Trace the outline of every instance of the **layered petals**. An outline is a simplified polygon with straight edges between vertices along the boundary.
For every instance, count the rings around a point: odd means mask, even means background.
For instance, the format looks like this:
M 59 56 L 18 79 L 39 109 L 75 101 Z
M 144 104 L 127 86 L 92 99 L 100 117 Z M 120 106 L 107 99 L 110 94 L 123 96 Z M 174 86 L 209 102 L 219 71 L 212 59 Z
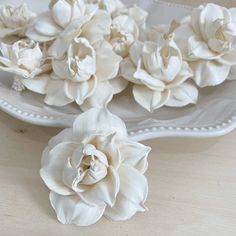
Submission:
M 57 215 L 58 220 L 63 224 L 72 224 L 80 226 L 86 226 L 91 225 L 97 222 L 103 215 L 106 205 L 96 206 L 92 206 L 88 205 L 79 199 L 78 196 L 74 196 L 66 197 L 59 195 L 51 191 L 50 196 L 50 200 L 51 204 L 55 211 Z
M 236 25 L 235 20 L 235 11 L 232 9 L 227 9 L 216 4 L 208 3 L 210 4 L 202 5 L 192 11 L 191 17 L 180 25 L 175 32 L 175 37 L 177 42 L 183 53 L 184 57 L 189 63 L 194 73 L 194 79 L 199 87 L 214 86 L 218 85 L 224 82 L 229 75 L 230 67 L 236 65 L 235 54 Z
M 133 216 L 136 212 L 142 212 L 146 210 L 144 204 L 146 200 L 148 191 L 147 181 L 144 175 L 148 165 L 147 158 L 150 148 L 128 139 L 125 125 L 119 118 L 112 114 L 106 109 L 92 109 L 85 112 L 76 119 L 73 128 L 67 129 L 62 132 L 50 140 L 48 147 L 44 150 L 42 160 L 42 167 L 40 171 L 41 177 L 50 191 L 50 202 L 56 213 L 59 221 L 64 224 L 72 224 L 83 226 L 94 224 L 104 215 L 109 218 L 115 220 L 126 220 Z

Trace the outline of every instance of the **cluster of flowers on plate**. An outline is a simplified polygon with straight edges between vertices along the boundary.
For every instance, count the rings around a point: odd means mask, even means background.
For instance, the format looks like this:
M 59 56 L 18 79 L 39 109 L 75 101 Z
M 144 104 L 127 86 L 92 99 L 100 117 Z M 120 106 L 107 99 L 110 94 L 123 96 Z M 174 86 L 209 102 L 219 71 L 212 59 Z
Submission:
M 30 11 L 25 4 L 17 7 L 7 6 L 0 6 L 0 70 L 14 74 L 13 88 L 22 93 L 26 89 L 45 96 L 45 103 L 52 106 L 64 106 L 75 102 L 84 112 L 76 120 L 72 128 L 66 129 L 50 141 L 43 154 L 41 176 L 50 191 L 50 201 L 60 222 L 65 224 L 90 225 L 98 221 L 103 215 L 114 220 L 127 220 L 137 212 L 145 211 L 145 203 L 148 191 L 147 181 L 144 175 L 148 167 L 147 158 L 151 148 L 129 139 L 125 125 L 122 120 L 108 111 L 107 106 L 114 96 L 123 92 L 128 87 L 132 87 L 134 100 L 150 113 L 163 106 L 182 107 L 197 102 L 199 88 L 219 85 L 228 79 L 234 79 L 236 60 L 236 9 L 229 9 L 213 4 L 202 5 L 192 11 L 192 15 L 179 22 L 174 21 L 167 25 L 158 25 L 148 28 L 146 23 L 148 16 L 147 12 L 136 5 L 126 6 L 119 0 L 51 0 L 48 10 L 38 15 Z
M 94 107 L 101 108 L 106 107 L 115 95 L 120 93 L 128 87 L 132 85 L 133 97 L 142 107 L 151 112 L 163 106 L 176 107 L 181 107 L 197 102 L 199 88 L 219 85 L 227 79 L 235 79 L 229 73 L 235 74 L 236 56 L 236 10 L 226 8 L 213 4 L 203 5 L 193 10 L 191 15 L 180 22 L 173 21 L 170 25 L 159 25 L 149 28 L 145 26 L 148 16 L 147 12 L 138 6 L 126 6 L 119 0 L 51 0 L 48 10 L 38 15 L 30 11 L 25 4 L 18 7 L 0 6 L 0 69 L 15 74 L 13 88 L 19 91 L 27 89 L 45 96 L 45 103 L 54 106 L 63 106 L 75 102 L 84 111 Z

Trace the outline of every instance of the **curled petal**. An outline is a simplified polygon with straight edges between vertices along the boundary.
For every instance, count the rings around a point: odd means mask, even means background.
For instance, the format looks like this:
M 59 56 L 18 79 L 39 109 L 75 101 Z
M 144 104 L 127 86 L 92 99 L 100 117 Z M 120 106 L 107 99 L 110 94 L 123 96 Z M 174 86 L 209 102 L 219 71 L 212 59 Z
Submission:
M 66 89 L 67 89 L 65 81 L 63 80 L 57 79 L 59 80 L 50 79 L 50 80 L 48 83 L 46 90 L 46 95 L 45 100 L 44 100 L 46 104 L 54 106 L 64 106 L 74 101 L 74 99 L 70 98 L 66 95 Z
M 131 166 L 135 168 L 143 174 L 145 173 L 148 167 L 148 163 L 147 159 L 148 155 L 151 150 L 151 148 L 137 142 L 127 140 L 122 142 L 119 149 L 120 150 L 120 154 L 123 160 L 123 163 L 127 165 Z
M 57 215 L 58 220 L 63 224 L 74 224 L 80 226 L 88 226 L 93 224 L 97 222 L 102 216 L 106 207 L 105 205 L 97 206 L 90 206 L 80 200 L 78 196 L 62 196 L 57 194 L 51 191 L 50 196 L 50 200 L 51 204 L 55 211 Z
M 144 175 L 143 175 L 138 171 L 134 168 L 127 165 L 122 165 L 119 170 L 120 181 L 120 191 L 117 198 L 116 204 L 112 207 L 107 207 L 105 212 L 105 216 L 114 220 L 126 220 L 132 217 L 136 212 L 141 211 L 145 211 L 144 204 L 146 200 L 148 192 L 148 186 L 147 181 Z
M 188 56 L 192 58 L 193 59 L 206 59 L 210 60 L 214 59 L 218 57 L 216 53 L 209 49 L 209 48 L 206 42 L 202 41 L 198 36 L 191 36 L 188 40 Z
M 78 193 L 82 200 L 88 204 L 90 205 L 101 206 L 105 204 L 111 206 L 115 204 L 116 197 L 119 191 L 120 185 L 120 181 L 119 176 L 115 169 L 111 166 L 109 166 L 107 170 L 108 171 L 107 175 L 104 179 L 97 183 L 89 189 L 87 191 L 80 193 Z
M 96 90 L 97 84 L 97 79 L 94 77 L 89 80 L 84 82 L 76 82 L 66 81 L 65 84 L 66 86 L 65 93 L 68 98 L 74 101 L 75 100 L 78 105 L 82 105 L 87 98 L 93 95 Z
M 108 103 L 112 100 L 113 96 L 113 89 L 109 82 L 105 82 L 107 81 L 103 82 L 99 82 L 93 94 L 85 100 L 85 102 L 80 106 L 82 110 L 87 110 L 91 108 L 103 108 L 107 107 Z
M 123 161 L 121 154 L 116 142 L 116 138 L 114 134 L 111 134 L 107 135 L 100 135 L 96 137 L 97 148 L 105 153 L 109 156 L 109 164 L 117 170 L 119 167 L 121 163 L 121 161 Z
M 197 103 L 198 95 L 198 89 L 190 82 L 185 82 L 179 86 L 171 89 L 171 92 L 170 97 L 166 104 L 166 106 L 175 107 L 181 107 L 185 106 L 189 104 L 195 104 Z
M 196 83 L 199 87 L 214 86 L 218 85 L 225 81 L 228 76 L 229 75 L 231 66 L 221 64 L 216 61 L 199 61 L 195 62 L 191 62 L 191 64 L 190 65 L 194 73 L 194 79 Z
M 118 194 L 115 206 L 111 208 L 110 206 L 106 207 L 106 209 L 104 213 L 104 216 L 114 221 L 125 221 L 129 219 L 134 216 L 137 212 L 145 212 L 145 209 L 139 205 L 136 204 L 131 201 L 127 198 L 122 195 L 123 194 Z
M 156 78 L 151 75 L 146 71 L 140 68 L 137 68 L 139 69 L 135 72 L 134 77 L 135 78 L 138 80 L 139 80 L 150 89 L 161 91 L 164 89 L 165 85 L 162 81 Z
M 43 180 L 49 189 L 59 194 L 64 195 L 69 195 L 73 194 L 73 191 L 65 185 L 63 184 L 62 180 L 62 176 L 64 165 L 66 164 L 68 157 L 72 156 L 73 153 L 78 144 L 76 143 L 68 142 L 64 142 L 66 143 L 61 143 L 56 146 L 51 150 L 50 151 L 47 147 L 44 151 L 42 161 L 42 167 L 40 171 L 40 175 Z
M 22 82 L 25 87 L 31 91 L 41 94 L 45 94 L 46 92 L 47 85 L 48 83 L 49 78 L 50 80 L 49 76 L 45 75 L 41 75 L 43 76 L 38 76 L 33 79 L 22 79 Z
M 180 85 L 190 78 L 191 78 L 193 77 L 193 73 L 191 68 L 187 62 L 183 61 L 181 69 L 179 73 L 176 77 L 170 84 L 166 85 L 166 88 L 170 89 L 173 88 L 180 86 Z
M 170 91 L 168 90 L 164 90 L 163 92 L 151 90 L 145 86 L 135 85 L 133 89 L 133 91 L 134 97 L 137 103 L 138 103 L 144 108 L 150 112 L 153 112 L 154 110 L 159 108 L 165 105 L 168 100 L 170 95 Z

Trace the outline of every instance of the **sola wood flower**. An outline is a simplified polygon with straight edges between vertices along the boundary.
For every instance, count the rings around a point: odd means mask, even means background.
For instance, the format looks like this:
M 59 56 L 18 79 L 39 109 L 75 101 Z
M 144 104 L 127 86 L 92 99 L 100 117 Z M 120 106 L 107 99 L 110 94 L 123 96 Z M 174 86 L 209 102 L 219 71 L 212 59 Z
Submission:
M 28 8 L 26 4 L 22 5 L 18 7 L 6 6 L 0 6 L 0 38 L 6 40 L 7 40 L 8 37 L 12 36 L 21 37 L 25 36 L 25 31 L 27 26 L 32 22 L 35 17 L 35 14 L 31 12 Z
M 112 99 L 114 91 L 109 81 L 114 78 L 115 78 L 118 72 L 121 58 L 113 52 L 111 45 L 105 41 L 95 46 L 91 45 L 88 39 L 80 37 L 72 40 L 62 58 L 53 58 L 52 63 L 53 73 L 49 76 L 39 79 L 38 78 L 25 81 L 25 86 L 32 91 L 42 94 L 46 94 L 45 101 L 48 105 L 63 106 L 75 101 L 83 109 L 88 109 L 91 107 L 104 107 Z M 59 47 L 58 51 L 62 51 Z
M 50 41 L 56 39 L 60 34 L 63 31 L 73 22 L 77 24 L 78 28 L 91 19 L 96 11 L 97 7 L 96 5 L 88 4 L 85 3 L 84 0 L 51 0 L 49 7 L 49 11 L 44 12 L 37 17 L 34 22 L 29 28 L 27 32 L 27 36 L 32 39 L 42 42 Z
M 147 110 L 151 112 L 165 105 L 167 106 L 180 107 L 192 103 L 196 103 L 198 95 L 198 92 L 195 86 L 187 80 L 191 78 L 193 74 L 187 62 L 183 61 L 181 51 L 177 46 L 173 39 L 173 35 L 160 34 L 158 31 L 157 33 L 152 35 L 154 41 L 137 42 L 132 45 L 129 52 L 130 57 L 124 60 L 121 66 L 121 73 L 124 78 L 135 84 L 133 88 L 133 94 L 136 101 Z
M 140 35 L 140 29 L 145 26 L 147 17 L 148 16 L 147 12 L 136 6 L 133 6 L 129 8 L 125 7 L 117 9 L 117 11 L 113 13 L 112 18 L 113 18 L 111 28 L 111 32 L 109 40 L 112 45 L 115 52 L 119 55 L 123 57 L 127 57 L 129 53 L 129 49 L 132 44 L 139 39 Z
M 56 0 L 51 2 L 50 7 L 50 11 L 39 16 L 27 33 L 28 37 L 42 41 L 48 41 L 52 40 L 52 45 L 49 47 L 48 52 L 52 59 L 52 63 L 53 73 L 46 78 L 39 80 L 38 78 L 27 81 L 25 86 L 30 90 L 42 94 L 46 94 L 45 102 L 50 105 L 63 106 L 75 101 L 81 108 L 85 110 L 91 107 L 102 107 L 106 106 L 116 92 L 110 80 L 115 78 L 118 74 L 121 57 L 114 52 L 111 45 L 105 39 L 106 35 L 109 35 L 112 21 L 109 13 L 103 10 L 98 9 L 98 5 L 89 4 L 82 0 L 64 1 L 66 0 Z M 64 22 L 65 19 L 64 14 L 69 14 L 68 20 Z M 50 31 L 56 27 L 59 27 L 57 31 Z
M 90 0 L 89 2 L 98 4 L 99 8 L 104 10 L 108 12 L 111 16 L 112 20 L 111 28 L 109 35 L 106 36 L 106 40 L 112 45 L 114 51 L 119 55 L 124 58 L 128 56 L 130 46 L 136 41 L 140 38 L 140 32 L 144 29 L 146 25 L 146 21 L 148 14 L 147 12 L 135 5 L 130 6 L 128 7 L 124 5 L 121 1 L 117 0 Z M 123 91 L 128 85 L 128 81 L 123 79 L 119 74 L 114 80 L 110 81 L 111 85 L 113 86 L 114 94 L 117 94 Z
M 16 76 L 22 85 L 24 85 L 24 82 L 28 83 L 27 79 L 29 80 L 34 78 L 39 75 L 50 70 L 51 68 L 51 64 L 47 62 L 47 61 L 38 43 L 32 40 L 27 39 L 23 39 L 16 42 L 12 45 L 9 45 L 4 43 L 0 43 L 0 69 L 7 72 L 12 73 Z M 17 87 L 16 90 L 20 90 L 24 87 Z
M 148 165 L 147 158 L 150 148 L 128 139 L 126 128 L 122 120 L 115 116 L 105 109 L 100 110 L 94 108 L 84 113 L 77 118 L 74 123 L 73 128 L 67 129 L 63 131 L 49 142 L 49 146 L 45 149 L 42 159 L 42 168 L 40 172 L 42 178 L 49 189 L 51 190 L 50 195 L 51 204 L 56 212 L 59 221 L 64 224 L 74 224 L 82 226 L 90 225 L 97 222 L 103 215 L 113 220 L 127 220 L 137 212 L 145 211 L 144 203 L 146 199 L 148 191 L 147 181 L 144 175 Z
M 194 73 L 194 79 L 198 86 L 202 87 L 209 86 L 214 86 L 220 84 L 225 81 L 230 72 L 231 66 L 236 64 L 236 9 L 234 8 L 229 10 L 223 7 L 213 4 L 208 4 L 206 5 L 202 5 L 192 11 L 191 16 L 184 20 L 183 24 L 176 30 L 176 39 L 185 59 L 188 60 L 191 67 Z

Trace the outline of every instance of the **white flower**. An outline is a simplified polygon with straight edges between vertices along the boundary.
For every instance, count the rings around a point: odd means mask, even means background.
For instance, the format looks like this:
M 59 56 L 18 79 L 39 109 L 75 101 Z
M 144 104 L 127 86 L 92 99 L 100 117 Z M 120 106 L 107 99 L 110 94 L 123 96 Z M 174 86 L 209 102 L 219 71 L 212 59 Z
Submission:
M 80 27 L 91 19 L 96 11 L 98 7 L 95 5 L 87 4 L 82 0 L 51 0 L 49 7 L 49 11 L 45 12 L 41 14 L 37 17 L 32 25 L 27 32 L 27 36 L 30 38 L 40 42 L 45 42 L 50 41 L 55 39 L 59 36 L 61 32 L 72 24 L 72 28 L 76 25 L 78 31 Z
M 81 226 L 86 226 L 96 223 L 103 215 L 113 220 L 127 220 L 137 212 L 145 211 L 144 203 L 146 200 L 148 189 L 147 181 L 144 175 L 148 165 L 147 158 L 150 148 L 128 139 L 125 125 L 120 119 L 106 110 L 91 109 L 78 117 L 75 122 L 72 128 L 64 130 L 58 135 L 50 140 L 49 145 L 44 151 L 42 159 L 42 167 L 40 174 L 45 183 L 50 190 L 50 201 L 57 215 L 58 220 L 64 224 L 73 224 Z
M 113 46 L 114 51 L 119 55 L 123 57 L 127 57 L 129 53 L 129 49 L 132 44 L 139 39 L 140 34 L 140 30 L 143 25 L 145 25 L 148 13 L 136 6 L 133 6 L 129 8 L 123 6 L 123 8 L 119 8 L 113 15 L 113 21 L 111 27 L 111 32 L 109 41 Z
M 202 5 L 193 10 L 191 17 L 185 19 L 181 26 L 175 31 L 177 42 L 183 53 L 184 58 L 189 61 L 189 63 L 194 73 L 194 79 L 198 86 L 202 87 L 218 85 L 225 81 L 225 80 L 229 74 L 231 66 L 236 64 L 236 13 L 235 8 L 229 9 L 213 4 L 209 4 L 205 5 Z
M 112 98 L 114 93 L 114 91 L 110 83 L 110 80 L 114 79 L 117 75 L 121 58 L 113 52 L 112 47 L 105 41 L 95 47 L 85 38 L 75 38 L 69 46 L 62 58 L 56 58 L 52 60 L 53 72 L 50 77 L 36 80 L 27 81 L 26 87 L 31 90 L 42 94 L 46 94 L 45 102 L 50 105 L 63 106 L 75 101 L 81 108 L 85 110 L 91 107 L 105 107 Z
M 35 14 L 31 12 L 28 8 L 26 4 L 22 5 L 18 7 L 6 6 L 0 6 L 0 38 L 3 39 L 10 36 L 18 36 L 23 37 L 27 26 L 32 22 L 35 17 Z
M 110 38 L 109 40 L 115 52 L 119 55 L 123 57 L 124 57 L 128 56 L 129 52 L 129 48 L 134 42 L 138 40 L 139 36 L 139 29 L 135 21 L 130 17 L 126 15 L 121 15 L 114 18 L 112 23 L 111 30 Z
M 16 42 L 12 45 L 8 45 L 4 43 L 0 42 L 0 69 L 7 72 L 12 73 L 19 77 L 23 80 L 28 79 L 32 79 L 36 76 L 50 70 L 51 64 L 47 62 L 42 51 L 41 51 L 40 47 L 38 43 L 32 40 L 27 39 L 23 39 Z
M 155 41 L 137 42 L 130 47 L 130 58 L 125 59 L 122 63 L 121 68 L 121 75 L 126 79 L 133 83 L 134 83 L 133 94 L 136 101 L 147 110 L 151 112 L 165 105 L 177 107 L 184 106 L 191 103 L 196 103 L 198 92 L 195 86 L 186 80 L 192 77 L 192 71 L 186 62 L 182 60 L 181 52 L 175 43 L 171 37 L 170 39 Z

